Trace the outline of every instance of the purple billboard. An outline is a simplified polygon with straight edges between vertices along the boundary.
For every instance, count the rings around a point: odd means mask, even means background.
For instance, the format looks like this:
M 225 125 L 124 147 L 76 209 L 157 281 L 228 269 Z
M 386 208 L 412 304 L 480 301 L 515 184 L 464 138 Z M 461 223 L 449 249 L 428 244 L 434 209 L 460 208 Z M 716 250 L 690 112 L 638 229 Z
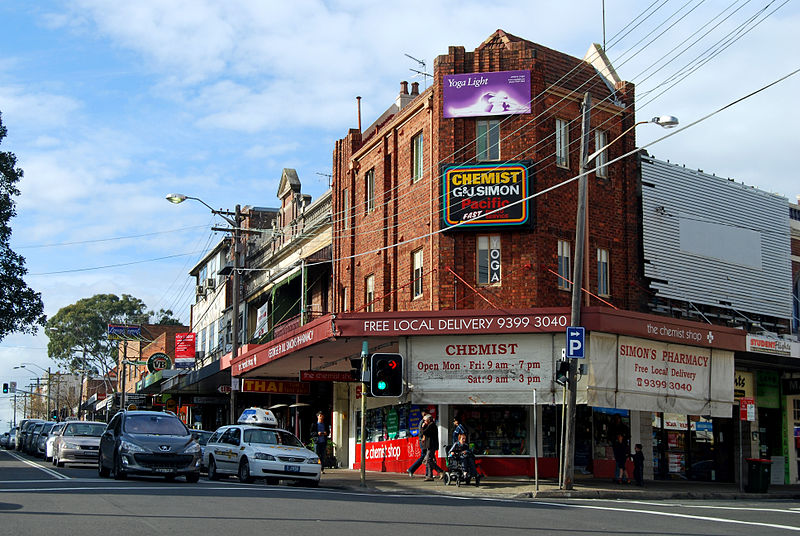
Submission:
M 529 71 L 525 70 L 445 75 L 443 79 L 443 118 L 449 118 L 504 115 L 531 113 L 531 92 Z

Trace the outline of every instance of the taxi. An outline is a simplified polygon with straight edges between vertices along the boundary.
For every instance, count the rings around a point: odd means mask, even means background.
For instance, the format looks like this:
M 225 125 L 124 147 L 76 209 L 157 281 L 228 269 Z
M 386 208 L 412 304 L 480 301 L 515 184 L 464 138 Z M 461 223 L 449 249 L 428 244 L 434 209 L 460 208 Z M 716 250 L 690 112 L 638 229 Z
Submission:
M 218 428 L 209 439 L 205 447 L 202 464 L 207 468 L 209 480 L 217 480 L 224 475 L 236 475 L 241 482 L 250 483 L 256 478 L 264 478 L 268 484 L 277 484 L 281 480 L 293 480 L 312 487 L 318 486 L 322 469 L 319 457 L 312 451 L 306 448 L 295 435 L 277 427 L 277 420 L 271 411 L 260 408 L 247 408 L 242 414 L 235 425 L 228 425 Z

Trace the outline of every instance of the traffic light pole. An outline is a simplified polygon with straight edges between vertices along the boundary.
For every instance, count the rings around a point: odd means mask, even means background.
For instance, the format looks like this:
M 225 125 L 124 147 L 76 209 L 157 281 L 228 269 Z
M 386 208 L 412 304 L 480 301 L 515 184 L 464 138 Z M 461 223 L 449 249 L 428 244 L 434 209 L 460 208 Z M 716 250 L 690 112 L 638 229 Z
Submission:
M 367 385 L 366 381 L 367 375 L 367 361 L 369 354 L 368 345 L 368 341 L 363 341 L 361 354 L 362 362 L 361 404 L 360 425 L 361 434 L 360 457 L 361 461 L 360 466 L 360 487 L 366 487 L 365 464 L 366 466 L 366 407 Z

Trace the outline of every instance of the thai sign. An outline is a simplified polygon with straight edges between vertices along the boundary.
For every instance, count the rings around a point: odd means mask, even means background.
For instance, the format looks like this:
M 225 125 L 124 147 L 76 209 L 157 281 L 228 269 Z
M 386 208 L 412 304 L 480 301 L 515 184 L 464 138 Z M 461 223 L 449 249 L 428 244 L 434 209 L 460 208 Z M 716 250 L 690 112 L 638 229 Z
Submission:
M 457 226 L 461 229 L 516 225 L 529 223 L 529 203 L 526 199 L 529 191 L 528 166 L 523 162 L 501 164 L 478 164 L 474 165 L 454 164 L 445 166 L 442 175 L 443 198 L 445 203 L 443 214 L 443 223 L 446 228 Z
M 526 70 L 445 75 L 442 82 L 443 92 L 443 118 L 492 116 L 531 113 L 531 95 L 530 72 Z
M 191 332 L 189 333 L 175 333 L 175 368 L 193 368 L 195 361 L 195 352 L 196 334 Z
M 242 392 L 262 393 L 285 394 L 310 394 L 310 386 L 308 383 L 274 380 L 242 379 Z

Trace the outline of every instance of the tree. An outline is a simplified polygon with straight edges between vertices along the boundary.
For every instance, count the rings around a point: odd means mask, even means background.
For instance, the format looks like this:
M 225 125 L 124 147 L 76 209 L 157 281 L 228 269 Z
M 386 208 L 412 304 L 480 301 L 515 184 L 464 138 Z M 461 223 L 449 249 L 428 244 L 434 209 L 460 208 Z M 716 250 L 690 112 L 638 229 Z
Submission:
M 172 311 L 162 309 L 158 313 L 146 312 L 145 304 L 138 298 L 125 294 L 120 297 L 113 294 L 99 294 L 89 298 L 84 298 L 71 305 L 61 308 L 46 324 L 45 333 L 49 339 L 48 346 L 48 356 L 71 372 L 83 370 L 109 378 L 109 372 L 117 366 L 119 351 L 119 341 L 108 339 L 108 324 L 149 324 L 152 315 L 160 324 L 181 324 L 171 317 Z M 116 384 L 112 382 L 112 387 L 116 391 Z
M 41 295 L 28 287 L 23 278 L 27 271 L 24 257 L 12 251 L 9 244 L 12 232 L 9 222 L 16 214 L 16 207 L 14 197 L 21 194 L 16 185 L 23 176 L 23 169 L 16 167 L 16 157 L 12 152 L 0 151 L 0 341 L 13 332 L 35 334 L 39 327 L 45 326 L 46 318 Z M 0 145 L 8 132 L 2 123 L 2 116 L 0 112 Z
M 150 323 L 160 325 L 180 325 L 183 323 L 181 321 L 173 317 L 173 312 L 170 310 L 161 309 L 157 312 L 151 311 L 148 314 L 150 318 Z

